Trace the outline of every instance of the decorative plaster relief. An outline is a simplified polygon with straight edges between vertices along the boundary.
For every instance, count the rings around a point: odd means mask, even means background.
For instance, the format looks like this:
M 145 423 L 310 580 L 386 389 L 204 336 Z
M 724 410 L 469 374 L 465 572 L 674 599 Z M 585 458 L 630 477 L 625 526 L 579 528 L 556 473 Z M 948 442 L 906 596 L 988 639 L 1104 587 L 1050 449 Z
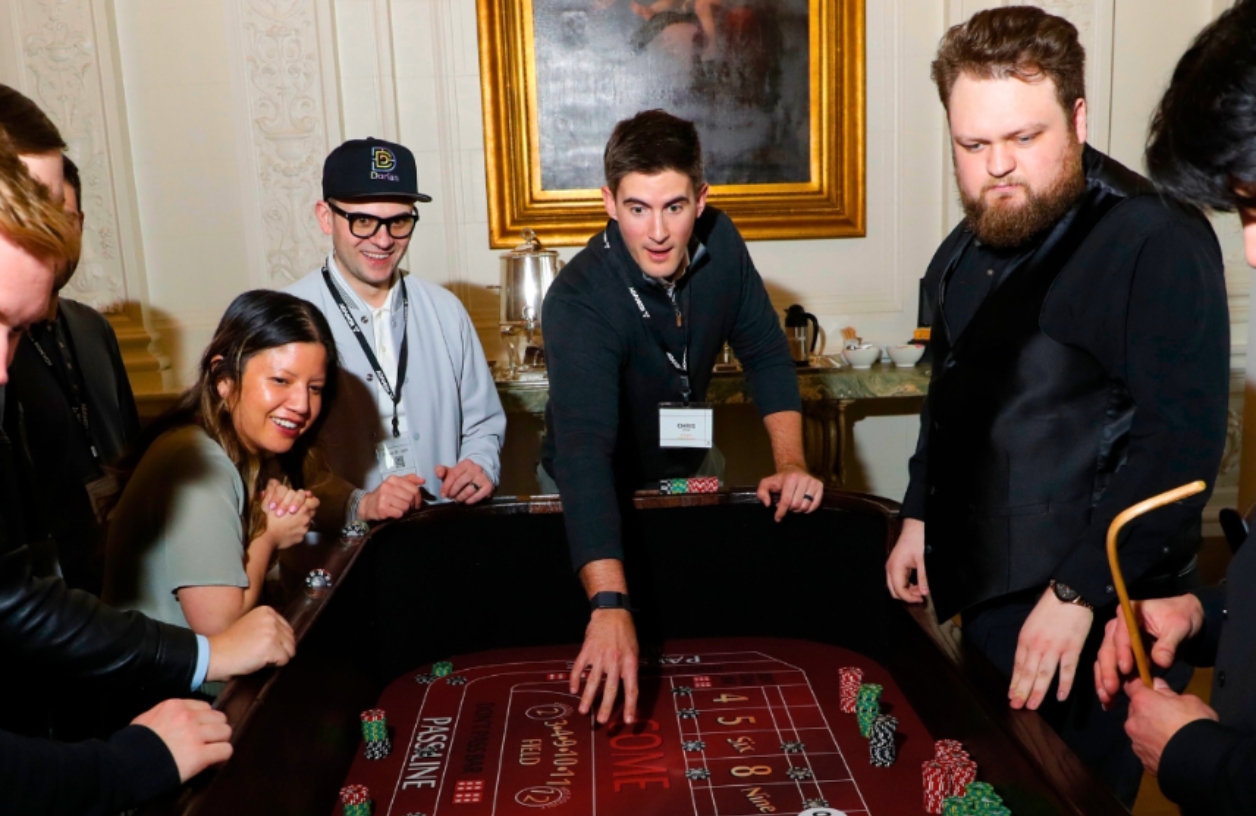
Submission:
M 127 297 L 123 260 L 118 248 L 119 223 L 116 208 L 115 182 L 111 167 L 100 63 L 102 48 L 96 43 L 91 0 L 17 0 L 15 20 L 23 51 L 23 90 L 52 118 L 68 145 L 68 152 L 79 167 L 83 185 L 82 208 L 86 214 L 82 259 L 66 293 L 105 312 L 118 311 Z
M 242 45 L 247 81 L 247 95 L 264 246 L 266 284 L 279 287 L 291 282 L 319 264 L 327 244 L 311 213 L 312 204 L 321 197 L 321 167 L 329 148 L 322 60 L 334 58 L 321 47 L 316 0 L 241 0 Z

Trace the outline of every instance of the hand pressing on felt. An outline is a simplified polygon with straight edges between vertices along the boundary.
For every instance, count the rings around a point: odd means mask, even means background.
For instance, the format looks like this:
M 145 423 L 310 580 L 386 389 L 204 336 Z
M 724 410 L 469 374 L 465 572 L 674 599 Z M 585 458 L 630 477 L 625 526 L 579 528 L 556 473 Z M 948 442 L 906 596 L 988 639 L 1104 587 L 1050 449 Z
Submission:
M 916 519 L 904 518 L 900 535 L 886 563 L 886 574 L 887 586 L 893 598 L 910 603 L 921 603 L 925 601 L 929 591 L 926 575 L 924 556 L 925 538 L 925 523 Z M 911 582 L 913 570 L 915 574 L 915 583 Z
M 283 549 L 300 543 L 309 531 L 320 501 L 309 491 L 291 488 L 272 478 L 263 492 L 260 502 L 266 516 L 266 526 L 264 534 L 276 548 Z
M 480 466 L 472 460 L 466 459 L 452 467 L 437 465 L 435 469 L 436 476 L 442 480 L 440 496 L 463 504 L 472 505 L 492 495 L 495 485 Z
M 1124 727 L 1132 742 L 1133 750 L 1149 773 L 1157 776 L 1160 759 L 1169 740 L 1185 725 L 1198 720 L 1220 721 L 1218 714 L 1200 699 L 1192 695 L 1180 695 L 1174 692 L 1162 678 L 1153 678 L 1153 688 L 1148 688 L 1137 677 L 1124 685 L 1130 700 L 1129 713 Z
M 230 758 L 233 750 L 230 743 L 231 729 L 223 712 L 213 710 L 206 701 L 176 699 L 165 701 L 134 719 L 131 724 L 148 727 L 163 741 L 175 761 L 182 783 L 187 781 L 212 765 L 221 764 Z
M 1156 639 L 1150 651 L 1152 661 L 1163 668 L 1169 668 L 1173 663 L 1177 648 L 1182 642 L 1198 634 L 1203 627 L 1204 617 L 1202 604 L 1196 596 L 1189 594 L 1176 597 L 1133 602 L 1133 609 L 1138 628 Z M 1123 609 L 1118 606 L 1117 615 L 1106 624 L 1104 637 L 1094 667 L 1097 696 L 1104 708 L 1109 706 L 1122 686 L 1122 676 L 1129 676 L 1135 672 L 1135 661 Z
M 586 632 L 583 646 L 573 665 L 570 681 L 570 693 L 579 694 L 580 676 L 587 669 L 588 675 L 579 706 L 580 714 L 589 714 L 601 686 L 602 701 L 597 714 L 597 721 L 602 724 L 609 723 L 621 683 L 624 695 L 623 723 L 630 724 L 635 723 L 638 694 L 638 645 L 631 613 L 623 609 L 600 609 L 592 612 Z
M 421 487 L 425 484 L 425 479 L 415 474 L 389 476 L 374 490 L 363 495 L 357 507 L 356 516 L 359 521 L 375 521 L 400 518 L 411 511 L 421 508 L 423 500 Z
M 1093 621 L 1093 612 L 1086 607 L 1059 600 L 1052 589 L 1047 589 L 1021 628 L 1008 696 L 1012 708 L 1036 710 L 1041 704 L 1058 669 L 1059 675 L 1057 698 L 1060 702 L 1067 699 L 1073 684 L 1080 654 Z
M 822 503 L 824 494 L 823 482 L 808 473 L 804 465 L 794 464 L 786 464 L 781 466 L 778 472 L 761 480 L 756 494 L 765 507 L 771 507 L 771 494 L 775 493 L 779 495 L 777 509 L 774 518 L 779 522 L 790 512 L 811 513 L 818 509 Z

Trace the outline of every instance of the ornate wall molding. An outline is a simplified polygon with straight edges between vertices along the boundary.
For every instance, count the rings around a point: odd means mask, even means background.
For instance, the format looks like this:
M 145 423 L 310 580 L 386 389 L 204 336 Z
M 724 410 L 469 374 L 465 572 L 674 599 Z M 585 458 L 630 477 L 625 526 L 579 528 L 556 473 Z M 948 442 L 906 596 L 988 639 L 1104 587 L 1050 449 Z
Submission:
M 252 261 L 251 279 L 257 286 L 282 287 L 318 265 L 328 245 L 310 212 L 313 204 L 321 195 L 321 164 L 331 146 L 340 142 L 339 105 L 335 75 L 335 55 L 330 0 L 236 0 L 232 36 L 235 55 L 236 94 L 243 99 L 247 120 L 240 132 L 241 180 Z
M 129 150 L 121 134 L 109 132 L 110 105 L 116 105 L 121 96 L 113 86 L 110 59 L 112 42 L 98 40 L 98 31 L 109 31 L 103 25 L 104 5 L 87 0 L 16 0 L 10 5 L 11 23 L 19 45 L 20 73 L 19 88 L 32 99 L 53 119 L 68 144 L 68 153 L 79 166 L 83 184 L 83 209 L 86 214 L 82 260 L 65 294 L 106 311 L 120 311 L 129 294 L 124 255 L 120 246 L 124 238 L 119 216 L 119 192 L 110 150 Z

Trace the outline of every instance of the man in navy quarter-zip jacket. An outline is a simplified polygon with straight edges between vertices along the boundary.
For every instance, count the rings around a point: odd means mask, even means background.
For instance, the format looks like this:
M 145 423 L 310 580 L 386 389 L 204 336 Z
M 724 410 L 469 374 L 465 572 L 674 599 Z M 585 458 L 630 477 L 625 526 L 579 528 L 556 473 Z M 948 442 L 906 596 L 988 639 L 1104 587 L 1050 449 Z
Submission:
M 562 498 L 573 564 L 593 606 L 584 644 L 571 673 L 571 692 L 577 693 L 583 668 L 589 670 L 579 710 L 587 714 L 604 679 L 598 722 L 608 723 L 622 682 L 626 724 L 636 720 L 638 650 L 623 566 L 621 497 L 664 479 L 718 472 L 717 452 L 699 447 L 661 446 L 661 404 L 702 402 L 720 349 L 728 341 L 743 366 L 771 442 L 776 473 L 762 480 L 757 494 L 766 507 L 778 493 L 777 521 L 790 512 L 813 512 L 823 500 L 823 484 L 807 472 L 802 450 L 801 403 L 795 370 L 782 329 L 743 240 L 728 217 L 707 204 L 700 143 L 694 124 L 654 109 L 617 124 L 604 154 L 607 185 L 601 189 L 610 221 L 562 271 L 548 291 L 543 310 L 550 392 L 539 477 L 543 487 L 557 488 Z

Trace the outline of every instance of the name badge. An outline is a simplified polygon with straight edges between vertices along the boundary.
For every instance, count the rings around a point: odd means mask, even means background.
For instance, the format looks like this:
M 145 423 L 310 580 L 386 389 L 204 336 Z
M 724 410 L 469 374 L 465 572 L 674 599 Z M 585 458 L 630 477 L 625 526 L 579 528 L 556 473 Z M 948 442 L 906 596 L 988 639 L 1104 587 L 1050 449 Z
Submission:
M 403 475 L 417 473 L 417 465 L 413 452 L 412 443 L 408 435 L 400 438 L 390 437 L 380 443 L 377 449 L 377 459 L 382 477 L 386 478 L 392 475 Z
M 119 485 L 115 477 L 107 475 L 99 479 L 86 483 L 85 486 L 97 523 L 103 525 L 107 520 L 107 514 L 113 504 L 113 500 L 119 491 Z
M 687 406 L 681 403 L 662 403 L 659 407 L 659 430 L 660 448 L 711 448 L 713 444 L 713 411 L 710 403 L 691 403 Z

